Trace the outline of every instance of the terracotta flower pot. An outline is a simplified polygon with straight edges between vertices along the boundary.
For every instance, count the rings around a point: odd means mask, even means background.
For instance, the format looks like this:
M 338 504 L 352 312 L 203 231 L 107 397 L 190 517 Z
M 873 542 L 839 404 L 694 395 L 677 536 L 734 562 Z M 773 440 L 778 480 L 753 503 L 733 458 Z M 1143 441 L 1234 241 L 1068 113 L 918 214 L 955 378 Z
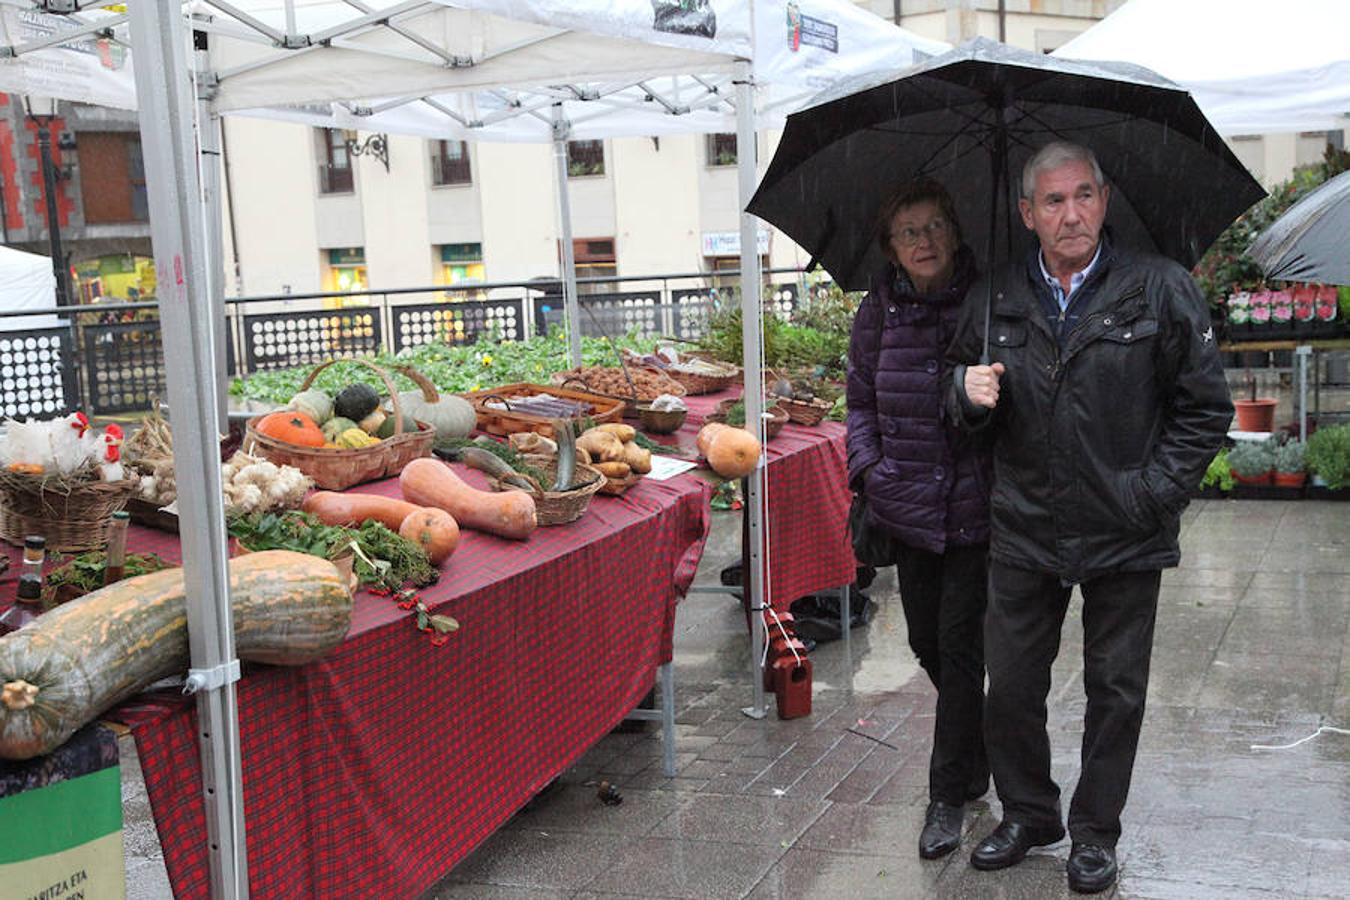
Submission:
M 1285 473 L 1276 471 L 1274 474 L 1274 485 L 1281 487 L 1299 488 L 1303 486 L 1306 478 L 1306 472 Z
M 1234 405 L 1236 410 L 1237 430 L 1247 432 L 1257 432 L 1268 433 L 1274 431 L 1274 415 L 1278 400 L 1271 398 L 1261 398 L 1254 400 L 1234 400 Z
M 1239 475 L 1236 471 L 1230 470 L 1235 482 L 1245 485 L 1260 485 L 1267 486 L 1271 484 L 1273 472 L 1268 472 L 1256 477 L 1246 477 Z

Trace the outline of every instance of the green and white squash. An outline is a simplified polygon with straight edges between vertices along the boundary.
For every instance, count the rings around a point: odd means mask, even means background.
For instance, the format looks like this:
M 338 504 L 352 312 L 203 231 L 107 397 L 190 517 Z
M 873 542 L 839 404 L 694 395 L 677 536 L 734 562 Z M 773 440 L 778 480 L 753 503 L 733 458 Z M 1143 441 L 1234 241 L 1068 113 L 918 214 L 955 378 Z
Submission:
M 415 390 L 400 393 L 398 398 L 405 417 L 404 430 L 412 430 L 406 418 L 426 423 L 435 429 L 437 440 L 450 440 L 466 438 L 476 426 L 476 414 L 472 405 L 461 397 L 453 395 L 441 395 L 435 403 L 427 402 L 422 391 Z

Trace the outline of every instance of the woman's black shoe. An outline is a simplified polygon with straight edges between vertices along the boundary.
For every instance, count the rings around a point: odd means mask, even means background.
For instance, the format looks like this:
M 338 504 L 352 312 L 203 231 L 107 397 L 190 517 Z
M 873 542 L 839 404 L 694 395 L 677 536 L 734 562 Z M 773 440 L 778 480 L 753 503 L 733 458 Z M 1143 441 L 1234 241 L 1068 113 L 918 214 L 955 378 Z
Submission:
M 927 809 L 925 823 L 919 839 L 919 856 L 924 859 L 937 859 L 950 853 L 959 847 L 964 817 L 964 807 L 946 804 L 940 801 L 931 801 Z

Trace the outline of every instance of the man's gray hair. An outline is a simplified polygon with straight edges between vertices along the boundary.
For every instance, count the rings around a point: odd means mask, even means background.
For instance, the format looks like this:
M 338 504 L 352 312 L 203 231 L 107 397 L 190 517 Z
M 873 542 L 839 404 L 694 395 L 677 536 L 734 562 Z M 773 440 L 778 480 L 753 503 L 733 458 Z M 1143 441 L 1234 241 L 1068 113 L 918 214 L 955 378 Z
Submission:
M 1045 145 L 1030 158 L 1024 167 L 1022 175 L 1022 197 L 1029 201 L 1033 200 L 1036 179 L 1041 172 L 1052 170 L 1071 162 L 1080 162 L 1089 164 L 1098 187 L 1105 187 L 1105 178 L 1094 154 L 1089 148 L 1069 142 L 1057 141 Z

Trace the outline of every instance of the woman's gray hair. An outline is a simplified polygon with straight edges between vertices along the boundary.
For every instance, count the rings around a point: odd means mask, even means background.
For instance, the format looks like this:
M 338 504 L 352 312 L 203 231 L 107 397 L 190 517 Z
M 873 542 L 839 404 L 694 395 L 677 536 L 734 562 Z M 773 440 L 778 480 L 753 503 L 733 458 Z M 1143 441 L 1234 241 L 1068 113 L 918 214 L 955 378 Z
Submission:
M 1081 162 L 1090 165 L 1097 187 L 1105 187 L 1105 179 L 1094 153 L 1085 146 L 1063 141 L 1057 141 L 1045 145 L 1030 158 L 1024 167 L 1022 175 L 1022 197 L 1029 201 L 1033 200 L 1036 178 L 1042 172 L 1052 170 L 1071 162 Z

